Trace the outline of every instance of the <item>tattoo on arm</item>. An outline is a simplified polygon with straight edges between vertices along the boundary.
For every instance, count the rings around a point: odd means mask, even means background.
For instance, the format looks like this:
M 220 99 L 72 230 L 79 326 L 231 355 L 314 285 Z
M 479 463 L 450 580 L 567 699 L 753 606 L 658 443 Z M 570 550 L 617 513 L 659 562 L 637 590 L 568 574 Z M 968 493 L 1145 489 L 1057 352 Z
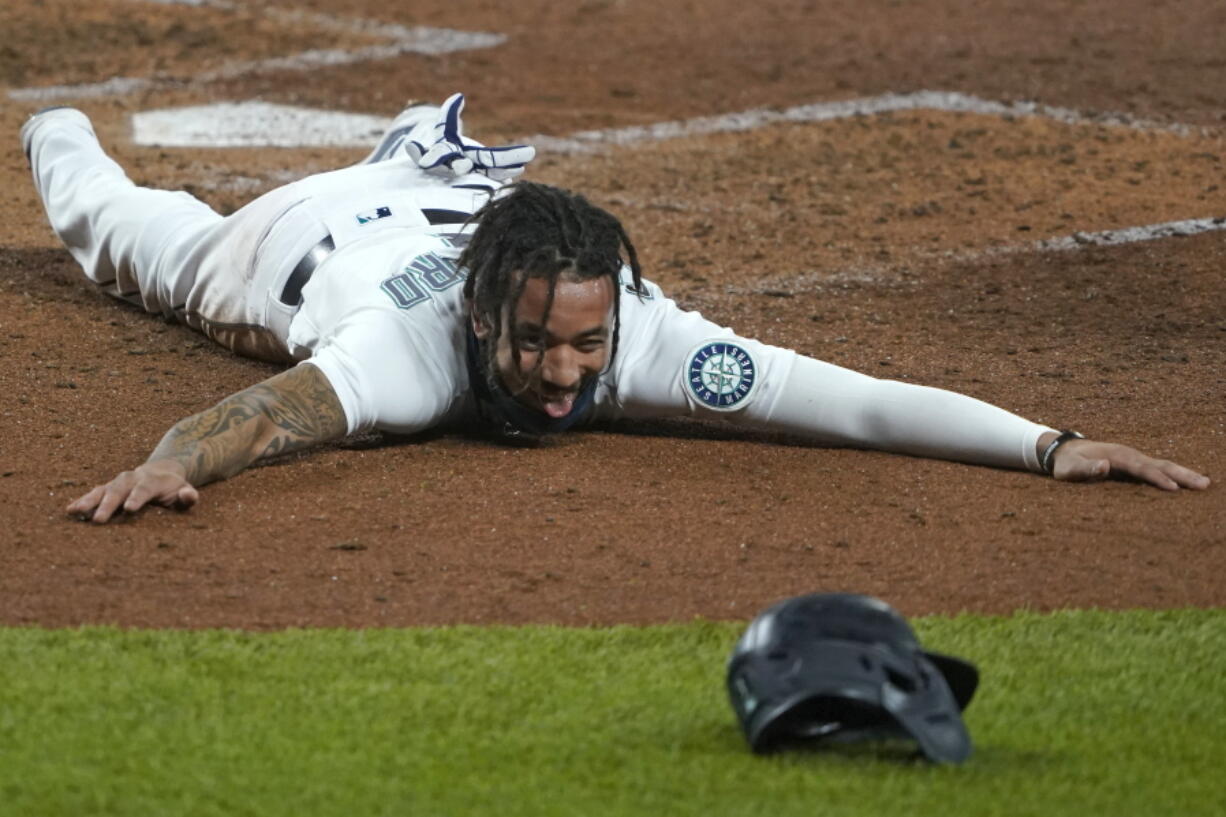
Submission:
M 344 436 L 348 427 L 342 406 L 323 373 L 317 367 L 307 364 L 297 366 L 227 398 L 216 406 L 180 421 L 164 437 L 149 459 L 173 459 L 185 467 L 187 480 L 197 486 L 234 475 L 258 459 L 294 451 L 312 444 Z

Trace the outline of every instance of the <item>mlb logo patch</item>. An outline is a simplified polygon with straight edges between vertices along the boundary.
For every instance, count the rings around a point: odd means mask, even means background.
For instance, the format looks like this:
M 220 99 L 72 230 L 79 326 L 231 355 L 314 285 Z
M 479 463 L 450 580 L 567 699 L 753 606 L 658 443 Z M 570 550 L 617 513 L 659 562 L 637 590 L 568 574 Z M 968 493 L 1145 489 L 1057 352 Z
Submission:
M 391 216 L 392 214 L 390 207 L 377 207 L 375 210 L 363 212 L 356 215 L 356 218 L 359 225 L 366 224 L 370 222 Z

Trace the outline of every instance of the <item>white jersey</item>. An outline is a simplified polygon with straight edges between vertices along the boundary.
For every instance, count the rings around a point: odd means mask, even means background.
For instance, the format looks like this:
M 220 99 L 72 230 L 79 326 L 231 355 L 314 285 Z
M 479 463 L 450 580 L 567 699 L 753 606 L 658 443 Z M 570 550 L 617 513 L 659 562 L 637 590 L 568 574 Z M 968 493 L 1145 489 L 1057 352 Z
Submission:
M 476 417 L 466 358 L 467 313 L 462 295 L 464 275 L 455 263 L 460 251 L 446 236 L 414 234 L 410 231 L 388 230 L 330 254 L 303 290 L 303 304 L 289 327 L 288 344 L 292 354 L 320 367 L 338 395 L 352 432 L 374 428 L 408 434 L 440 424 L 461 423 Z M 615 361 L 599 379 L 592 417 L 603 419 L 708 414 L 712 416 L 745 408 L 789 374 L 794 353 L 741 338 L 694 313 L 682 311 L 650 281 L 637 293 L 628 279 L 621 286 L 619 346 Z M 731 353 L 724 365 L 729 371 L 694 384 L 685 364 L 703 344 L 724 341 L 742 356 L 739 364 Z
M 917 385 L 877 379 L 743 337 L 677 305 L 650 281 L 639 291 L 624 277 L 620 287 L 620 340 L 615 360 L 599 378 L 590 419 L 655 418 L 682 416 L 718 417 L 763 430 L 782 431 L 821 441 L 1004 466 L 1037 469 L 1036 443 L 1047 428 L 965 395 Z M 339 398 L 351 433 L 371 428 L 407 434 L 442 424 L 463 425 L 478 420 L 466 357 L 467 310 L 462 295 L 463 271 L 455 265 L 460 251 L 447 237 L 389 230 L 333 253 L 303 291 L 304 302 L 289 328 L 290 351 L 321 369 Z

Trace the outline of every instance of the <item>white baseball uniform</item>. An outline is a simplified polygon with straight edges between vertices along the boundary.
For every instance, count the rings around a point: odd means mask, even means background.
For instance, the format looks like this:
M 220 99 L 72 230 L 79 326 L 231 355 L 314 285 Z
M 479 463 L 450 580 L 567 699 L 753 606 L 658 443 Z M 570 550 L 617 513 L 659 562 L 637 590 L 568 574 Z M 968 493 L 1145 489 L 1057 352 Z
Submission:
M 268 193 L 226 218 L 187 194 L 138 188 L 100 148 L 88 119 L 77 110 L 61 109 L 39 114 L 21 134 L 51 224 L 92 281 L 116 296 L 138 301 L 148 310 L 177 318 L 240 354 L 288 362 L 305 360 L 321 369 L 341 401 L 351 433 L 371 428 L 406 434 L 441 424 L 462 425 L 478 418 L 466 357 L 466 311 L 462 295 L 464 273 L 455 265 L 465 238 L 460 223 L 502 185 L 479 173 L 446 178 L 428 173 L 400 152 L 359 165 L 305 178 Z M 742 337 L 678 306 L 649 281 L 641 294 L 623 279 L 619 354 L 599 380 L 590 419 L 706 416 L 822 441 L 1037 471 L 1036 441 L 1048 428 L 958 393 L 874 378 Z M 439 111 L 426 108 L 422 122 Z

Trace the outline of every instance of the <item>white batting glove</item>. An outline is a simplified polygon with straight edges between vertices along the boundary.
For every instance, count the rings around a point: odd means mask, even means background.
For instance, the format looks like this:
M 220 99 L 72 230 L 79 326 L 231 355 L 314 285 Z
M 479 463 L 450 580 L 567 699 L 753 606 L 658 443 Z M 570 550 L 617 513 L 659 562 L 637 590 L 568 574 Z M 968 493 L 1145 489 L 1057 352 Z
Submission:
M 463 136 L 461 116 L 465 100 L 463 94 L 457 93 L 448 98 L 441 108 L 440 119 L 432 126 L 438 140 L 428 146 L 415 140 L 406 141 L 405 150 L 421 167 L 429 172 L 457 177 L 474 172 L 482 174 L 495 181 L 507 181 L 522 174 L 526 165 L 535 157 L 535 147 L 524 145 L 489 147 Z

